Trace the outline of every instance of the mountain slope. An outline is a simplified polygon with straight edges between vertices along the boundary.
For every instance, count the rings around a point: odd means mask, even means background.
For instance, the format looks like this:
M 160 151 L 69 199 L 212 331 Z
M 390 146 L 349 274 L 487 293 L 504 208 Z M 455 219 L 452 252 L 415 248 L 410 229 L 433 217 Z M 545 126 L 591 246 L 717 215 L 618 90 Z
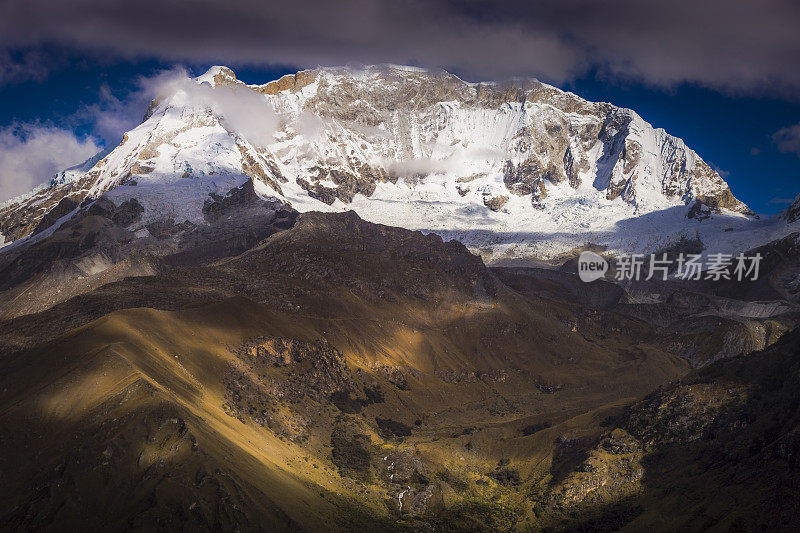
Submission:
M 685 377 L 633 406 L 606 430 L 617 426 L 635 438 L 628 446 L 640 446 L 645 455 L 641 463 L 645 470 L 642 480 L 643 489 L 625 531 L 658 530 L 746 530 L 791 531 L 795 529 L 798 500 L 794 497 L 799 480 L 800 420 L 798 389 L 800 334 L 796 329 L 770 348 L 745 356 L 719 362 Z
M 20 344 L 0 357 L 0 438 L 8 450 L 0 461 L 0 471 L 9 472 L 0 491 L 0 526 L 9 529 L 85 524 L 127 530 L 177 527 L 310 530 L 413 529 L 443 522 L 482 528 L 539 520 L 527 510 L 525 491 L 495 479 L 497 464 L 510 457 L 528 485 L 551 448 L 550 442 L 517 456 L 523 428 L 542 418 L 557 427 L 589 411 L 613 409 L 688 371 L 688 363 L 641 340 L 648 326 L 633 320 L 620 320 L 616 327 L 631 334 L 609 337 L 601 319 L 579 320 L 570 306 L 524 297 L 506 287 L 459 242 L 443 242 L 438 236 L 367 223 L 353 213 L 304 213 L 291 229 L 274 233 L 238 256 L 117 280 L 44 312 L 20 317 L 0 328 L 5 347 L 14 336 Z M 514 505 L 512 509 L 493 500 L 495 492 Z
M 391 66 L 360 68 L 321 68 L 300 72 L 263 85 L 245 85 L 226 67 L 214 67 L 201 77 L 176 83 L 164 97 L 154 101 L 140 126 L 126 134 L 120 145 L 75 181 L 58 185 L 0 209 L 0 231 L 8 242 L 30 234 L 48 210 L 66 196 L 75 204 L 103 194 L 117 204 L 135 197 L 145 208 L 142 226 L 159 218 L 195 222 L 202 218 L 202 206 L 209 192 L 223 193 L 251 178 L 258 194 L 289 202 L 300 211 L 353 209 L 369 221 L 433 232 L 460 240 L 492 262 L 534 257 L 548 259 L 590 242 L 621 251 L 654 251 L 682 238 L 703 240 L 741 251 L 774 239 L 786 224 L 753 220 L 749 209 L 734 197 L 723 179 L 681 140 L 649 125 L 631 110 L 589 101 L 534 80 L 471 84 L 445 72 Z
M 507 531 L 532 529 L 653 530 L 728 528 L 738 525 L 791 530 L 797 446 L 797 331 L 760 353 L 720 361 L 690 373 L 689 363 L 662 347 L 641 304 L 628 316 L 603 309 L 626 292 L 612 284 L 588 285 L 566 277 L 535 278 L 525 269 L 490 269 L 458 242 L 364 221 L 352 213 L 302 213 L 291 228 L 269 234 L 239 254 L 120 279 L 60 304 L 49 311 L 19 317 L 0 326 L 0 439 L 6 451 L 0 458 L 0 528 L 104 529 L 381 530 Z M 699 306 L 698 297 L 683 296 L 676 309 Z M 696 347 L 710 334 L 699 331 Z

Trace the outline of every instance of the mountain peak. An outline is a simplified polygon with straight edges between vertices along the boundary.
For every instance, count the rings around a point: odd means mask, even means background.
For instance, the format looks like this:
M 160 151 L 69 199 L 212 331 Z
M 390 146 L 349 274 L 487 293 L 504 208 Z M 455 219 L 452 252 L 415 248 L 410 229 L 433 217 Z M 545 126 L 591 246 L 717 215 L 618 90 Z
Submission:
M 225 66 L 216 65 L 211 67 L 203 74 L 194 79 L 199 83 L 206 82 L 213 86 L 229 84 L 229 83 L 238 81 L 233 70 Z

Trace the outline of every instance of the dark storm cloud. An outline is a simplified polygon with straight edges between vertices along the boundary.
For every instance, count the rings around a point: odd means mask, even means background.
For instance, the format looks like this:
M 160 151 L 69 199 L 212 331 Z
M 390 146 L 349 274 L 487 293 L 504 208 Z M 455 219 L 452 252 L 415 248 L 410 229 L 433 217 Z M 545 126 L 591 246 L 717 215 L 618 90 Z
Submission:
M 29 50 L 13 53 L 8 50 L 4 50 L 0 49 L 0 85 L 8 83 L 23 82 L 31 80 L 38 81 L 42 81 L 47 78 L 48 72 L 62 62 L 62 58 L 50 52 L 45 52 L 39 49 Z
M 660 86 L 671 86 L 686 82 L 737 92 L 773 91 L 788 95 L 800 89 L 800 69 L 796 68 L 800 49 L 797 27 L 800 22 L 800 3 L 789 0 L 724 0 L 672 2 L 641 0 L 596 1 L 558 0 L 507 2 L 459 1 L 310 1 L 268 2 L 252 0 L 180 1 L 176 2 L 111 0 L 95 1 L 30 0 L 25 2 L 4 2 L 0 11 L 0 47 L 10 49 L 33 48 L 45 44 L 65 45 L 100 55 L 159 58 L 170 61 L 210 62 L 259 65 L 290 64 L 308 66 L 354 62 L 396 62 L 449 68 L 473 79 L 527 75 L 562 83 L 593 69 L 613 78 L 628 78 Z

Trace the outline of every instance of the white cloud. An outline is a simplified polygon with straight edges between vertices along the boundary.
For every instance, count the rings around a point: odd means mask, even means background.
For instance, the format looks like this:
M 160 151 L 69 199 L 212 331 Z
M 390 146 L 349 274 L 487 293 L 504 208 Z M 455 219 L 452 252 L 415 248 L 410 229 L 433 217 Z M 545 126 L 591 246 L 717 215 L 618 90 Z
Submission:
M 414 158 L 405 160 L 393 161 L 387 161 L 386 166 L 388 171 L 391 175 L 403 178 L 409 178 L 420 175 L 426 175 L 447 172 L 451 166 L 451 161 L 444 159 L 420 158 Z
M 772 137 L 779 150 L 785 153 L 793 153 L 800 157 L 800 123 L 799 123 L 792 126 L 784 128 L 776 132 Z
M 186 99 L 186 103 L 196 108 L 207 108 L 220 118 L 228 129 L 240 135 L 256 146 L 264 146 L 273 141 L 274 135 L 280 126 L 280 121 L 270 101 L 264 96 L 245 86 L 235 86 L 219 85 L 214 87 L 207 83 L 198 83 L 188 76 L 186 72 L 180 69 L 175 69 L 154 78 L 141 82 L 144 92 L 158 99 L 170 97 Z
M 152 99 L 170 94 L 170 88 L 177 81 L 188 77 L 184 68 L 176 67 L 171 69 L 163 70 L 150 77 L 139 77 L 124 95 L 119 96 L 113 93 L 107 84 L 102 85 L 99 90 L 97 102 L 93 104 L 83 106 L 67 119 L 68 123 L 75 125 L 90 125 L 93 133 L 107 145 L 114 145 L 119 143 L 123 133 L 128 131 L 140 124 L 144 113 Z
M 246 88 L 240 88 L 218 87 L 213 89 L 206 85 L 199 86 L 191 82 L 201 90 L 194 95 L 203 103 L 212 108 L 216 114 L 224 118 L 223 123 L 230 129 L 243 137 L 256 146 L 262 147 L 272 142 L 280 124 L 277 114 L 271 104 L 263 95 Z
M 727 180 L 732 172 L 725 170 L 721 168 L 717 165 L 712 162 L 708 162 L 711 167 L 722 179 Z
M 786 205 L 791 204 L 794 200 L 794 198 L 788 198 L 772 197 L 767 203 L 771 205 Z
M 143 114 L 151 101 L 174 97 L 184 98 L 186 103 L 197 108 L 207 108 L 222 118 L 225 126 L 259 147 L 270 143 L 281 122 L 269 101 L 262 95 L 246 87 L 212 86 L 208 84 L 197 84 L 182 66 L 158 72 L 155 76 L 139 78 L 133 88 L 121 98 L 113 94 L 107 86 L 101 87 L 98 103 L 89 106 L 85 106 L 71 118 L 74 123 L 92 124 L 92 131 L 109 145 L 117 143 L 124 132 L 131 130 L 141 122 Z
M 17 124 L 0 129 L 0 202 L 29 191 L 36 186 L 46 181 L 55 173 L 65 168 L 81 163 L 99 151 L 100 147 L 94 138 L 79 138 L 71 131 L 55 127 L 36 124 Z

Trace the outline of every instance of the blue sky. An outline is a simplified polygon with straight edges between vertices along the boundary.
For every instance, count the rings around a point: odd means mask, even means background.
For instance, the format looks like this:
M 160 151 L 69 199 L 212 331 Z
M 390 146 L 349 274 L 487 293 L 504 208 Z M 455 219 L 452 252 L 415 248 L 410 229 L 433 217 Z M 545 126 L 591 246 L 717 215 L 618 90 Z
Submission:
M 191 4 L 158 0 L 107 0 L 100 5 L 93 0 L 29 0 L 0 3 L 0 202 L 44 180 L 56 169 L 80 162 L 104 144 L 117 143 L 122 131 L 134 127 L 146 107 L 140 80 L 181 64 L 197 75 L 213 64 L 230 65 L 245 82 L 266 82 L 288 72 L 318 65 L 394 63 L 443 68 L 472 81 L 535 77 L 588 98 L 635 109 L 645 120 L 679 137 L 722 173 L 736 195 L 758 213 L 775 213 L 800 192 L 800 31 L 800 3 L 795 0 L 678 0 L 669 3 L 662 0 L 434 0 L 295 0 L 281 4 L 252 0 L 194 0 Z

